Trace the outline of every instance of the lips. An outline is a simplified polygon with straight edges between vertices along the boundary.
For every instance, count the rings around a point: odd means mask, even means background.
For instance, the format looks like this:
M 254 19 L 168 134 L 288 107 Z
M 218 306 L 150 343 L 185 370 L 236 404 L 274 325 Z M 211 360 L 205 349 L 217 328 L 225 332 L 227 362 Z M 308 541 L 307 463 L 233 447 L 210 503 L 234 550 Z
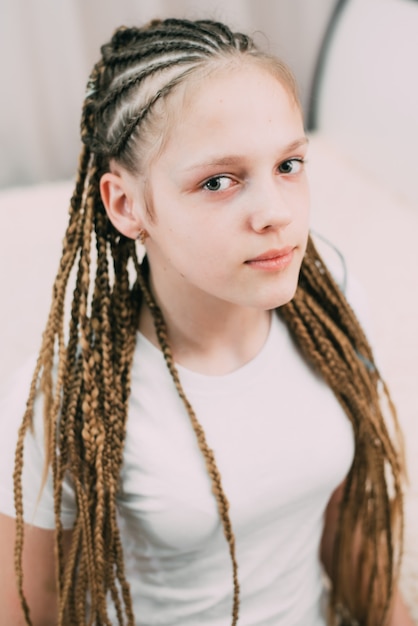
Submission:
M 289 246 L 281 249 L 271 249 L 245 262 L 246 265 L 254 269 L 272 272 L 282 271 L 288 267 L 291 263 L 293 258 L 294 248 Z
M 288 256 L 294 249 L 290 246 L 280 249 L 272 249 L 265 252 L 256 257 L 250 259 L 245 263 L 250 263 L 262 261 L 268 261 L 270 260 Z

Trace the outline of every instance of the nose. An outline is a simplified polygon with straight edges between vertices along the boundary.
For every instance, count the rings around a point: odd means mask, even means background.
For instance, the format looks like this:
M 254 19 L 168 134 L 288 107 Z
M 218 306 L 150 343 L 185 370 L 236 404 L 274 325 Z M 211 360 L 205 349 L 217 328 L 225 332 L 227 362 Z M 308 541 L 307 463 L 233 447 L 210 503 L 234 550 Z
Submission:
M 250 217 L 251 228 L 257 232 L 262 232 L 273 229 L 282 229 L 291 223 L 293 216 L 292 201 L 291 203 L 292 195 L 287 193 L 278 179 L 265 181 L 255 188 Z

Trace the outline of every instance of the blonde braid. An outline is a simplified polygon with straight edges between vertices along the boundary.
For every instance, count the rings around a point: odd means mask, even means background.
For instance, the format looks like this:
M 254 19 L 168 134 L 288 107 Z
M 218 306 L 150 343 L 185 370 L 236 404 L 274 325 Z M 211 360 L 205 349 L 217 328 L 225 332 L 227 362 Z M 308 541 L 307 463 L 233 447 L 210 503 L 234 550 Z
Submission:
M 55 447 L 49 444 L 54 435 L 53 425 L 56 421 L 58 390 L 54 402 L 51 373 L 55 340 L 57 333 L 60 348 L 58 369 L 61 383 L 64 369 L 62 343 L 63 339 L 62 330 L 59 321 L 63 314 L 64 296 L 71 269 L 74 262 L 78 245 L 78 238 L 82 225 L 77 208 L 82 198 L 90 153 L 88 148 L 84 148 L 80 156 L 80 162 L 79 171 L 70 207 L 70 219 L 63 245 L 63 253 L 58 274 L 53 287 L 53 300 L 46 328 L 42 340 L 40 352 L 32 379 L 25 413 L 19 430 L 15 457 L 14 484 L 16 519 L 16 530 L 15 553 L 14 557 L 18 591 L 26 623 L 32 625 L 29 609 L 23 590 L 23 568 L 22 563 L 24 539 L 24 525 L 22 479 L 24 440 L 28 429 L 32 427 L 32 419 L 35 400 L 40 377 L 42 372 L 42 377 L 40 385 L 44 394 L 45 438 L 47 445 L 47 456 L 42 483 L 46 480 L 47 467 L 52 453 L 53 471 L 56 472 Z
M 355 440 L 355 457 L 345 487 L 335 545 L 333 569 L 334 573 L 330 607 L 331 620 L 350 614 L 366 626 L 384 623 L 388 612 L 399 565 L 402 542 L 402 480 L 403 472 L 401 446 L 395 449 L 381 409 L 381 393 L 387 394 L 387 388 L 381 382 L 380 375 L 374 363 L 371 349 L 352 311 L 310 241 L 302 267 L 299 287 L 293 300 L 278 311 L 289 327 L 303 354 L 331 387 L 353 425 Z M 362 538 L 356 569 L 358 584 L 353 589 L 353 546 L 356 533 Z M 397 429 L 396 413 L 392 413 L 392 417 Z M 395 562 L 394 545 L 399 546 Z M 397 534 L 395 543 L 392 530 Z
M 239 614 L 239 596 L 240 590 L 238 578 L 238 566 L 236 558 L 235 538 L 229 514 L 229 503 L 222 486 L 221 476 L 216 463 L 214 454 L 207 443 L 204 431 L 182 387 L 177 369 L 174 362 L 168 341 L 167 330 L 161 311 L 156 303 L 139 267 L 137 267 L 138 280 L 145 300 L 152 314 L 158 339 L 166 364 L 174 383 L 176 390 L 184 405 L 194 430 L 198 444 L 206 463 L 206 467 L 212 483 L 212 491 L 215 497 L 223 527 L 225 537 L 228 543 L 232 567 L 234 589 L 233 593 L 232 626 L 237 625 Z

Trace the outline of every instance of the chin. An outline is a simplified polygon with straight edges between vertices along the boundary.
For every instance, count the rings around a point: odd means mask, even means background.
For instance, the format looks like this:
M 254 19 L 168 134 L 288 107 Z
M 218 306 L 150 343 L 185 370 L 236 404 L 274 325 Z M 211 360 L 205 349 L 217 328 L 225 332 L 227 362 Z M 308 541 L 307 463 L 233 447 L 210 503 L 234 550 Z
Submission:
M 259 294 L 265 296 L 265 309 L 270 310 L 278 308 L 287 304 L 294 298 L 299 284 L 300 268 L 299 266 L 295 272 L 295 268 L 288 268 L 290 269 L 289 273 L 280 276 L 274 285 L 270 285 L 270 289 L 266 290 L 263 294 Z
M 297 288 L 297 284 L 291 288 L 285 290 L 281 290 L 279 294 L 275 294 L 270 297 L 265 299 L 264 303 L 260 304 L 260 308 L 264 310 L 271 310 L 279 308 L 287 304 L 294 298 Z

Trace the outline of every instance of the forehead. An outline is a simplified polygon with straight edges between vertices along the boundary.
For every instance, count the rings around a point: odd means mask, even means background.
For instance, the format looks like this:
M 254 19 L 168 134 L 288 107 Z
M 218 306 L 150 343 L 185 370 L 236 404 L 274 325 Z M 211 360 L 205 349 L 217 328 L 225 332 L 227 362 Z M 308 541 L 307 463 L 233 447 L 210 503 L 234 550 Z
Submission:
M 272 59 L 266 59 L 262 57 L 254 57 L 241 55 L 235 58 L 214 60 L 191 74 L 184 82 L 185 99 L 186 103 L 201 97 L 206 97 L 220 89 L 227 89 L 229 85 L 240 84 L 243 89 L 252 87 L 256 83 L 263 83 L 278 86 L 294 97 L 292 90 L 294 86 L 286 85 L 286 80 Z
M 218 152 L 229 151 L 231 142 L 236 150 L 249 150 L 251 146 L 267 148 L 270 143 L 287 145 L 300 138 L 303 133 L 303 122 L 299 106 L 290 90 L 270 71 L 262 66 L 252 63 L 227 67 L 187 81 L 183 88 L 181 99 L 175 98 L 173 105 L 175 113 L 169 130 L 165 147 L 168 152 L 180 150 L 182 154 L 187 153 L 192 155 L 205 149 Z

